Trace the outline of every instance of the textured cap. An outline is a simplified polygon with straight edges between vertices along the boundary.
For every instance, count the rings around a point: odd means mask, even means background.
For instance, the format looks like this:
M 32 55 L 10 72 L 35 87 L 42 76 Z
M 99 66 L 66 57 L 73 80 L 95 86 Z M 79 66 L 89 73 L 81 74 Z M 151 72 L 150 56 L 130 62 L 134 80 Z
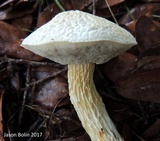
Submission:
M 62 64 L 68 64 L 93 63 L 100 64 L 105 62 L 116 56 L 122 52 L 126 51 L 132 46 L 136 44 L 135 38 L 127 31 L 119 26 L 105 19 L 91 14 L 76 10 L 77 11 L 68 11 L 57 14 L 53 19 L 44 25 L 39 28 L 28 36 L 28 37 L 24 39 L 21 45 L 25 48 L 37 54 Z

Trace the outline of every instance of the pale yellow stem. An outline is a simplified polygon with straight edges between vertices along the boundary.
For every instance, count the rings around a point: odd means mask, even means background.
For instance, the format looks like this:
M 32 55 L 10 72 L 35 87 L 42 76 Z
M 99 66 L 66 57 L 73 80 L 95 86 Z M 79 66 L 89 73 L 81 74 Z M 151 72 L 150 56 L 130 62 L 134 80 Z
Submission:
M 73 65 L 68 65 L 68 72 L 69 92 L 70 98 L 73 105 L 84 128 L 90 137 L 92 141 L 123 141 L 123 140 L 120 135 L 117 131 L 113 123 L 109 117 L 104 104 L 95 87 L 93 80 L 94 64 L 75 64 Z

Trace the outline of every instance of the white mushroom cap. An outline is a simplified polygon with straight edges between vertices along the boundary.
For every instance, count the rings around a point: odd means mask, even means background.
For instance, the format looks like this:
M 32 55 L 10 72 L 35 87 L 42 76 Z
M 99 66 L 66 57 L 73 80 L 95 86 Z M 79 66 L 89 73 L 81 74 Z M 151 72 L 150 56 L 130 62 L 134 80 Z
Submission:
M 39 28 L 34 32 L 24 39 L 21 45 L 25 48 L 37 54 L 52 60 L 61 64 L 75 64 L 93 63 L 100 64 L 105 62 L 116 56 L 122 52 L 126 51 L 132 46 L 136 44 L 135 38 L 127 31 L 119 26 L 105 19 L 91 14 L 76 10 L 77 11 L 68 11 L 60 13 L 57 15 L 50 21 L 44 25 Z

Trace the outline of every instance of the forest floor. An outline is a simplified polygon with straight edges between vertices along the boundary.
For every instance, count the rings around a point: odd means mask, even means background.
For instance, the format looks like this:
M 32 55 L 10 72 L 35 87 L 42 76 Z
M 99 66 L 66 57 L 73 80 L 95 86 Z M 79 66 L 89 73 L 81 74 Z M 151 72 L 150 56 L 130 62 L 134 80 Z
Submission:
M 67 66 L 59 64 L 32 53 L 20 46 L 22 40 L 35 30 L 50 20 L 57 14 L 65 10 L 79 10 L 94 14 L 101 17 L 105 18 L 118 24 L 133 34 L 138 43 L 125 53 L 123 53 L 104 64 L 100 65 L 96 65 L 94 76 L 94 80 L 96 87 L 104 102 L 107 110 L 117 129 L 125 141 L 160 141 L 160 0 L 107 0 L 91 0 L 11 0 L 1 0 L 0 3 L 0 121 L 1 119 L 0 130 L 1 134 L 0 141 L 90 141 L 89 137 L 83 128 L 71 103 L 68 93 Z

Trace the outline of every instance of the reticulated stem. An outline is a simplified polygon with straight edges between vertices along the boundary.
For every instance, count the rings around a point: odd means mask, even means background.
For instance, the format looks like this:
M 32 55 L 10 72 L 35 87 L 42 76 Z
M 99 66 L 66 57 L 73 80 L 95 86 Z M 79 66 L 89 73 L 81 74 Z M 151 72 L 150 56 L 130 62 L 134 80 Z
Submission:
M 92 141 L 123 141 L 123 140 L 120 135 L 117 131 L 113 123 L 109 117 L 104 104 L 95 87 L 93 80 L 94 64 L 76 64 L 72 65 L 68 65 L 68 72 L 69 92 L 70 98 L 73 105 L 84 128 L 90 137 Z

